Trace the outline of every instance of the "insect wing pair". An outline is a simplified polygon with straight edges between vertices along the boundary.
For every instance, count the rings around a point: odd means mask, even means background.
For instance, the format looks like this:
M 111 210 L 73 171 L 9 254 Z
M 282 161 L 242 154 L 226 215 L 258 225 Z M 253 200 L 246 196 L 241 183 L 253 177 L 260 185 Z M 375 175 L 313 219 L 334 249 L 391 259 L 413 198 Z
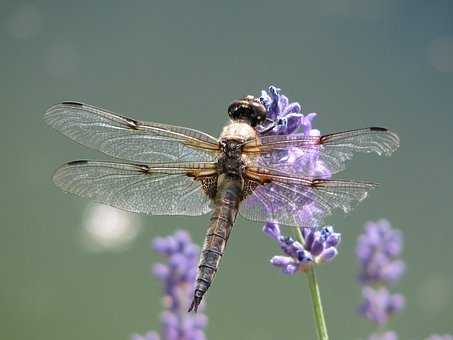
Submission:
M 217 162 L 221 150 L 219 140 L 205 133 L 189 128 L 149 122 L 142 122 L 115 114 L 106 110 L 75 102 L 65 102 L 49 108 L 44 117 L 48 124 L 76 142 L 100 151 L 122 161 L 74 161 L 61 166 L 53 177 L 54 183 L 65 191 L 105 204 L 128 211 L 153 215 L 202 215 L 211 212 L 211 203 L 219 174 Z M 399 140 L 397 135 L 384 128 L 372 127 L 320 136 L 307 136 L 300 134 L 264 136 L 244 142 L 241 151 L 247 161 L 242 173 L 247 189 L 238 211 L 246 219 L 262 222 L 272 220 L 288 226 L 300 226 L 306 223 L 318 223 L 337 208 L 347 212 L 357 203 L 367 197 L 367 192 L 375 187 L 373 183 L 315 178 L 309 174 L 296 173 L 281 163 L 279 155 L 295 147 L 306 153 L 316 153 L 319 160 L 334 174 L 343 170 L 346 162 L 355 152 L 374 153 L 388 156 L 399 147 Z M 316 202 L 319 212 L 308 221 L 304 221 L 294 213 L 299 207 L 298 202 Z

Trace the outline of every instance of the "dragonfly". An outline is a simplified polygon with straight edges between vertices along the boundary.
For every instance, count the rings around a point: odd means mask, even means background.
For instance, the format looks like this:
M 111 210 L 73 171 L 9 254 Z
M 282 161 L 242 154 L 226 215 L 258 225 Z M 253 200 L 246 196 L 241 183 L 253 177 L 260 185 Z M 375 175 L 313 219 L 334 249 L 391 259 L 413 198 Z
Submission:
M 195 216 L 211 213 L 205 239 L 202 247 L 193 297 L 189 310 L 196 312 L 201 301 L 214 279 L 238 213 L 248 220 L 263 222 L 271 220 L 283 225 L 301 227 L 301 221 L 294 212 L 306 202 L 316 202 L 318 209 L 317 218 L 321 220 L 337 209 L 348 212 L 359 202 L 366 198 L 368 192 L 377 185 L 373 183 L 314 177 L 309 173 L 295 172 L 282 164 L 280 155 L 292 148 L 297 148 L 307 154 L 315 153 L 333 175 L 345 169 L 345 164 L 356 152 L 375 153 L 388 156 L 399 147 L 399 139 L 396 134 L 383 127 L 371 127 L 317 136 L 308 136 L 303 134 L 277 135 L 266 134 L 278 123 L 268 120 L 266 107 L 258 98 L 247 96 L 232 102 L 227 111 L 230 118 L 218 138 L 191 128 L 137 120 L 113 113 L 107 110 L 78 102 L 63 102 L 49 108 L 43 117 L 49 125 L 74 141 L 117 159 L 113 161 L 79 160 L 68 162 L 57 169 L 53 177 L 54 183 L 64 191 L 127 211 L 152 215 L 180 215 Z

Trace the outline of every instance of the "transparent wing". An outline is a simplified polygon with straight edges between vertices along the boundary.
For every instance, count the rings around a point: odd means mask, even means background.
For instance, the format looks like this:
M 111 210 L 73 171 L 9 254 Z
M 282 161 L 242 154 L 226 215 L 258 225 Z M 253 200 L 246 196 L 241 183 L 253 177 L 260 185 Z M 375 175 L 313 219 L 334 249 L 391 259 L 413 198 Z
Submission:
M 216 139 L 209 135 L 192 129 L 157 123 L 143 122 L 120 116 L 102 109 L 88 105 L 74 102 L 65 102 L 49 108 L 45 114 L 44 118 L 47 123 L 68 137 L 83 145 L 99 150 L 106 154 L 111 156 L 136 162 L 150 163 L 155 162 L 182 162 L 193 161 L 208 162 L 214 160 L 219 147 Z
M 359 202 L 367 197 L 367 192 L 376 187 L 377 184 L 362 182 L 320 179 L 305 177 L 295 177 L 262 168 L 249 168 L 245 170 L 246 179 L 255 183 L 255 188 L 241 204 L 239 210 L 241 215 L 249 220 L 264 222 L 270 220 L 277 221 L 283 225 L 312 227 L 320 224 L 324 218 L 336 209 L 340 209 L 347 213 Z
M 203 179 L 216 176 L 215 163 L 155 164 L 150 166 L 137 164 L 126 164 L 113 162 L 91 161 L 74 161 L 64 165 L 57 170 L 53 177 L 55 184 L 65 191 L 105 204 L 128 211 L 156 215 L 189 215 L 193 216 L 205 214 L 210 211 L 209 204 L 210 200 L 203 188 Z
M 297 148 L 303 152 L 300 156 L 321 161 L 331 174 L 337 173 L 345 169 L 345 162 L 353 157 L 354 152 L 374 153 L 387 156 L 391 155 L 399 146 L 399 139 L 397 135 L 385 128 L 375 127 L 366 128 L 337 133 L 329 134 L 322 136 L 307 136 L 298 134 L 292 135 L 285 135 L 265 136 L 260 138 L 259 145 L 255 141 L 251 141 L 243 147 L 243 152 L 250 155 L 257 165 L 284 171 L 291 171 L 288 167 L 292 165 L 287 162 L 282 162 L 282 157 L 284 157 L 291 148 Z M 309 175 L 311 174 L 301 168 L 302 173 Z

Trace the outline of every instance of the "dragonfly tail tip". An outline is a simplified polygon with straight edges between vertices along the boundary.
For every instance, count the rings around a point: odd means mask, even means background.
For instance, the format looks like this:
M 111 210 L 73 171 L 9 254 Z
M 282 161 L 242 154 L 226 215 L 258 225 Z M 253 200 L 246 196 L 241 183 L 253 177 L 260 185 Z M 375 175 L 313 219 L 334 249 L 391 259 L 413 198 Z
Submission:
M 189 312 L 193 312 L 197 313 L 198 307 L 201 302 L 201 297 L 196 297 L 196 295 L 193 299 L 188 311 Z

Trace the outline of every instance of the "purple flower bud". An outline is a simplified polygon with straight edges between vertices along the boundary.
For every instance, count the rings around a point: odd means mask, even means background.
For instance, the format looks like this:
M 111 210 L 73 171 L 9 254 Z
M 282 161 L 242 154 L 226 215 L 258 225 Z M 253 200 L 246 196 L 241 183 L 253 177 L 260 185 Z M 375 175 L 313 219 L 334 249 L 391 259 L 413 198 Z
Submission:
M 306 116 L 302 118 L 301 124 L 305 135 L 310 135 L 312 128 L 312 122 L 314 118 L 315 118 L 317 114 L 315 113 L 311 113 Z
M 297 252 L 297 258 L 299 262 L 303 264 L 313 262 L 313 257 L 311 253 L 303 249 L 298 251 Z
M 341 240 L 341 234 L 339 233 L 333 233 L 327 237 L 326 244 L 325 242 L 326 247 L 336 247 L 340 244 Z
M 185 230 L 177 230 L 173 236 L 176 242 L 183 246 L 188 244 L 191 243 L 191 238 L 189 233 Z
M 359 312 L 362 316 L 379 325 L 385 324 L 389 319 L 389 318 L 398 313 L 404 308 L 404 298 L 399 294 L 391 295 L 387 289 L 383 287 L 378 289 L 376 289 L 369 287 L 364 287 L 362 290 L 362 296 L 363 300 L 361 305 L 359 308 Z
M 306 231 L 304 236 L 305 238 L 305 246 L 308 248 L 306 249 L 310 249 L 313 247 L 313 243 L 315 238 L 314 228 L 301 228 Z
M 279 98 L 279 103 L 278 101 L 280 111 L 285 115 L 287 114 L 286 109 L 286 108 L 288 105 L 289 101 L 287 97 L 283 95 L 280 95 Z M 280 94 L 281 89 L 278 89 Z
M 297 257 L 297 253 L 300 251 L 304 251 L 304 246 L 303 248 L 302 244 L 297 241 L 295 241 L 289 245 L 286 250 L 286 252 L 290 255 L 294 257 Z
M 155 277 L 161 281 L 165 281 L 168 278 L 170 270 L 169 269 L 167 266 L 161 263 L 157 263 L 153 265 L 152 272 Z
M 404 273 L 406 267 L 404 261 L 400 260 L 396 260 L 389 262 L 383 269 L 381 274 L 384 281 L 389 283 L 390 284 L 394 284 L 399 281 L 399 280 Z
M 198 260 L 199 252 L 199 247 L 193 244 L 188 244 L 184 247 L 183 251 L 183 255 L 190 260 L 194 260 L 192 259 Z
M 285 111 L 287 115 L 288 116 L 292 116 L 290 115 L 296 114 L 300 115 L 301 111 L 302 113 L 302 108 L 300 104 L 296 102 L 292 103 L 291 103 L 286 106 Z
M 285 256 L 275 256 L 271 259 L 271 263 L 275 266 L 281 268 L 283 273 L 290 275 L 292 275 L 296 272 L 297 272 L 299 268 L 299 264 L 293 258 Z
M 403 238 L 401 233 L 398 229 L 388 235 L 388 239 L 386 240 L 386 244 L 384 249 L 387 255 L 391 257 L 395 257 L 399 255 L 402 251 L 403 247 Z
M 270 262 L 275 266 L 280 267 L 285 267 L 289 264 L 294 262 L 294 261 L 291 257 L 285 256 L 273 256 Z
M 186 257 L 182 254 L 173 254 L 169 259 L 169 264 L 170 268 L 172 268 L 178 273 L 182 273 L 186 270 L 187 266 L 187 261 Z
M 295 274 L 299 269 L 299 265 L 294 263 L 291 263 L 281 269 L 284 274 L 291 275 Z
M 264 233 L 265 233 L 272 238 L 277 241 L 278 241 L 281 234 L 280 229 L 277 223 L 271 221 L 267 221 L 263 228 Z
M 334 233 L 334 230 L 332 226 L 323 226 L 319 231 L 319 236 L 322 241 L 326 241 L 328 237 Z
M 399 294 L 393 294 L 389 299 L 388 303 L 387 310 L 390 315 L 393 314 L 397 314 L 403 310 L 405 306 L 405 299 L 403 295 Z
M 152 242 L 152 247 L 155 252 L 162 254 L 169 254 L 173 252 L 177 249 L 177 241 L 172 238 L 160 237 L 156 237 Z
M 338 252 L 338 251 L 334 246 L 327 248 L 322 251 L 318 258 L 319 263 L 326 263 L 330 262 L 337 256 Z
M 290 113 L 284 118 L 285 120 L 285 125 L 286 129 L 285 134 L 290 134 L 294 132 L 299 129 L 302 124 L 303 114 Z
M 281 236 L 280 238 L 279 236 L 279 241 L 283 244 L 287 246 L 291 246 L 295 241 L 292 237 L 288 236 Z
M 310 250 L 311 252 L 314 256 L 318 256 L 322 252 L 324 248 L 324 244 L 320 238 L 319 235 L 315 234 L 315 237 L 312 245 Z

